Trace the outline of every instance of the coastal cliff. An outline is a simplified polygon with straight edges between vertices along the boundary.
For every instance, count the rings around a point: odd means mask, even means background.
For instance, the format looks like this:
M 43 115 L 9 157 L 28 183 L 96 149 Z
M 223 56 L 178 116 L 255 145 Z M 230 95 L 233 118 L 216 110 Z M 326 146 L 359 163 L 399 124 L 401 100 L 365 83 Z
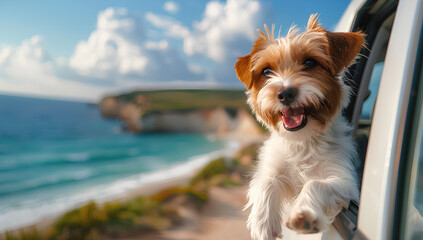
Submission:
M 248 107 L 245 103 L 245 94 L 241 91 L 207 90 L 168 90 L 164 91 L 155 91 L 135 92 L 118 96 L 104 98 L 99 104 L 102 115 L 107 118 L 119 119 L 123 124 L 125 130 L 136 133 L 153 132 L 188 132 L 206 134 L 216 134 L 217 136 L 238 135 L 262 135 L 262 130 L 248 111 Z

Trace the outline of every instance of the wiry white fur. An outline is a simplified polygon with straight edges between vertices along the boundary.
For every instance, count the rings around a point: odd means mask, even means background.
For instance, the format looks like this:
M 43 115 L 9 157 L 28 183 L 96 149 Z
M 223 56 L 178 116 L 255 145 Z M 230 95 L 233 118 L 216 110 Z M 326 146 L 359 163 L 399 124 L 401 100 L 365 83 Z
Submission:
M 282 224 L 286 224 L 287 219 L 295 217 L 299 214 L 304 214 L 316 220 L 319 231 L 327 230 L 329 225 L 333 222 L 334 218 L 343 208 L 347 208 L 351 199 L 358 199 L 358 190 L 353 162 L 356 157 L 355 145 L 350 134 L 351 128 L 343 117 L 339 115 L 333 120 L 334 124 L 328 127 L 326 131 L 317 135 L 294 140 L 277 132 L 273 131 L 269 139 L 264 143 L 259 156 L 260 160 L 250 185 L 248 193 L 248 202 L 245 208 L 252 208 L 248 219 L 247 226 L 250 230 L 252 239 L 274 239 L 281 236 Z

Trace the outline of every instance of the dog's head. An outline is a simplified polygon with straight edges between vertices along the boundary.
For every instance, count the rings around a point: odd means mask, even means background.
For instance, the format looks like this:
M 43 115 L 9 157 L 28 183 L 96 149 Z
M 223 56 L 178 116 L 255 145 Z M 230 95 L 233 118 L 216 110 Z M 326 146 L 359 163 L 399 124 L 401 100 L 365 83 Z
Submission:
M 304 135 L 306 131 L 312 134 L 324 131 L 333 118 L 348 101 L 349 89 L 342 81 L 340 75 L 348 67 L 362 47 L 365 35 L 359 32 L 347 33 L 336 33 L 325 30 L 318 22 L 317 15 L 311 15 L 306 30 L 300 34 L 296 28 L 291 28 L 286 37 L 277 39 L 274 38 L 274 29 L 270 30 L 265 25 L 265 33 L 259 30 L 259 35 L 250 54 L 239 58 L 235 66 L 237 77 L 246 85 L 248 92 L 248 102 L 255 113 L 257 118 L 269 128 L 283 134 L 300 132 Z

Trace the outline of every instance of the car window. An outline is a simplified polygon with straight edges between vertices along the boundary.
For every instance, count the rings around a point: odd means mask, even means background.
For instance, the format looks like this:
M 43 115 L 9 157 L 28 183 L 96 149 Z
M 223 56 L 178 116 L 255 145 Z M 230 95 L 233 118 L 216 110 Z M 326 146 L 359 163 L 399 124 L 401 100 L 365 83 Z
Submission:
M 374 106 L 376 101 L 376 98 L 378 91 L 381 77 L 384 64 L 384 62 L 379 62 L 375 64 L 374 65 L 372 71 L 368 88 L 369 92 L 369 94 L 363 103 L 361 111 L 360 120 L 371 120 L 373 113 Z
M 365 62 L 365 66 L 361 78 L 359 90 L 357 94 L 356 106 L 353 114 L 352 123 L 357 125 L 355 134 L 357 145 L 358 146 L 359 160 L 356 166 L 359 178 L 359 184 L 361 189 L 361 179 L 364 165 L 372 118 L 374 107 L 377 100 L 377 96 L 382 75 L 387 48 L 395 14 L 391 13 L 382 23 L 377 31 L 373 40 L 371 46 L 367 46 L 369 52 L 367 56 L 362 58 Z
M 423 70 L 416 81 L 419 86 L 420 84 L 418 91 L 414 90 L 414 95 L 417 93 L 414 109 L 412 120 L 410 120 L 411 127 L 407 130 L 409 141 L 405 146 L 408 150 L 408 155 L 400 160 L 404 162 L 404 172 L 402 176 L 405 179 L 399 184 L 403 183 L 405 186 L 398 186 L 404 191 L 398 193 L 402 199 L 400 206 L 398 206 L 402 212 L 400 236 L 401 239 L 423 239 L 423 156 L 423 76 Z M 420 63 L 418 69 L 422 69 L 422 64 Z
M 423 126 L 423 122 L 421 117 L 420 124 L 418 131 L 419 136 L 418 141 L 413 160 L 410 178 L 409 199 L 407 206 L 406 215 L 407 213 L 405 229 L 405 239 L 423 239 L 423 178 Z

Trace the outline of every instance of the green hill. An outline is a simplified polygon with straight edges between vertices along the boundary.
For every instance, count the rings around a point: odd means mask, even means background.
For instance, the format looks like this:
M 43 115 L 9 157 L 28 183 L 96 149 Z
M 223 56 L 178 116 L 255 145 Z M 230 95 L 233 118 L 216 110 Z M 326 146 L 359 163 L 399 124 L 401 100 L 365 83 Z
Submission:
M 240 108 L 248 109 L 246 102 L 246 96 L 244 90 L 157 90 L 153 91 L 137 91 L 112 97 L 121 102 L 132 102 L 138 105 L 144 105 L 146 113 L 171 110 L 187 110 L 205 108 L 223 107 L 228 110 Z

